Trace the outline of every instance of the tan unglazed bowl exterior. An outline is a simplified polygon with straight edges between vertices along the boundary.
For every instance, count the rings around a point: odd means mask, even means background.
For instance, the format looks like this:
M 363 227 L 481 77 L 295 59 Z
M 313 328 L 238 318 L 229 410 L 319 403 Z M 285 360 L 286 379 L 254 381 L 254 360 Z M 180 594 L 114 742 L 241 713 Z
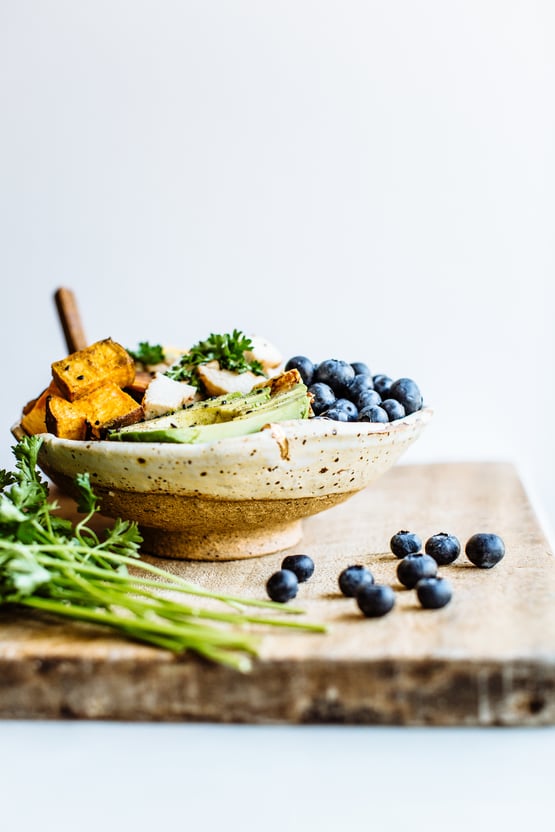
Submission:
M 258 433 L 200 445 L 68 440 L 45 434 L 38 461 L 42 470 L 61 490 L 75 494 L 73 480 L 78 473 L 88 472 L 94 490 L 101 502 L 102 514 L 137 521 L 144 539 L 143 552 L 166 557 L 209 561 L 241 559 L 266 554 L 295 546 L 302 537 L 301 519 L 330 508 L 371 484 L 398 460 L 405 450 L 416 440 L 433 415 L 428 407 L 392 424 L 344 423 L 320 419 L 297 420 L 270 425 Z

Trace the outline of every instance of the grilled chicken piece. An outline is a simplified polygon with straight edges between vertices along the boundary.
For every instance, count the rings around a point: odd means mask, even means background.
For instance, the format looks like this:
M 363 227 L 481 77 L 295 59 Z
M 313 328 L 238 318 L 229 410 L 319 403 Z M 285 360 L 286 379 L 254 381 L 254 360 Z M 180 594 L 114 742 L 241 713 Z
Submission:
M 259 361 L 263 368 L 266 375 L 270 375 L 272 371 L 279 367 L 283 360 L 281 354 L 273 344 L 267 340 L 259 336 L 250 336 L 253 348 L 244 353 L 246 360 L 250 362 L 254 360 Z
M 146 389 L 142 402 L 145 419 L 150 419 L 170 413 L 177 410 L 190 402 L 194 401 L 197 391 L 195 387 L 184 382 L 174 380 L 158 372 Z
M 255 385 L 260 381 L 262 377 L 249 371 L 240 374 L 227 370 L 221 370 L 217 361 L 197 366 L 197 374 L 203 385 L 208 396 L 216 396 L 234 392 L 239 392 L 243 394 L 250 392 Z

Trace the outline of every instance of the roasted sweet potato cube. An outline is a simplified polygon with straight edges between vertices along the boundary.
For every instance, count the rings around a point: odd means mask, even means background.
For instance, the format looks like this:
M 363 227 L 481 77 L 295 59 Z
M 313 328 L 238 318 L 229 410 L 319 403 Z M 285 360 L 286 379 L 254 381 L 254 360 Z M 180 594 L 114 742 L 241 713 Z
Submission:
M 49 431 L 59 437 L 73 439 L 102 438 L 109 429 L 120 427 L 140 421 L 143 417 L 143 411 L 140 405 L 116 384 L 109 382 L 91 393 L 89 396 L 70 402 L 59 396 L 51 396 L 47 398 L 46 409 L 46 424 Z
M 51 382 L 48 388 L 41 393 L 39 397 L 27 403 L 23 409 L 21 421 L 21 426 L 27 434 L 37 434 L 47 432 L 46 419 L 46 403 L 49 396 L 55 395 L 59 395 L 59 391 L 55 382 Z
M 137 402 L 141 402 L 148 386 L 153 379 L 154 373 L 140 370 L 136 372 L 134 380 L 131 384 L 127 385 L 125 389 Z
M 97 342 L 83 350 L 73 353 L 66 358 L 52 364 L 52 377 L 59 388 L 63 397 L 72 402 L 87 396 L 110 381 L 120 388 L 125 387 L 133 383 L 135 376 L 135 363 L 124 347 L 109 338 Z
M 81 407 L 81 402 L 77 403 L 72 403 L 57 395 L 49 395 L 46 401 L 46 408 L 45 421 L 48 432 L 62 438 L 81 440 L 86 439 L 86 420 Z
M 86 415 L 86 438 L 103 438 L 109 430 L 123 427 L 141 421 L 144 415 L 143 408 L 127 393 L 114 384 L 107 384 L 89 397 L 92 406 Z

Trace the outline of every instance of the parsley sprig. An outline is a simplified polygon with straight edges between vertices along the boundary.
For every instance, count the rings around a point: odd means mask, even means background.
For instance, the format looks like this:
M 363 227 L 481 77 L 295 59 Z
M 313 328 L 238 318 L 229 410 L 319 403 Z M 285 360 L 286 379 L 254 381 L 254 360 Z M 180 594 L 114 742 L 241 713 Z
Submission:
M 17 609 L 28 608 L 72 619 L 107 626 L 132 639 L 179 653 L 191 651 L 205 658 L 243 671 L 248 670 L 259 643 L 259 633 L 245 628 L 246 624 L 296 628 L 323 633 L 324 626 L 271 615 L 276 612 L 299 613 L 299 609 L 261 600 L 240 598 L 208 591 L 139 558 L 141 536 L 135 523 L 119 519 L 100 538 L 90 524 L 99 507 L 87 473 L 78 475 L 75 482 L 79 494 L 78 509 L 84 517 L 74 524 L 56 513 L 59 507 L 54 501 L 50 502 L 47 483 L 41 479 L 37 465 L 42 436 L 24 437 L 13 449 L 16 460 L 16 472 L 0 471 L 0 604 Z M 224 609 L 205 608 L 168 597 L 167 592 L 224 602 Z M 252 607 L 266 608 L 265 614 L 247 611 Z
M 138 349 L 134 351 L 129 349 L 127 351 L 135 361 L 139 362 L 145 365 L 155 365 L 164 362 L 165 358 L 163 347 L 158 344 L 155 345 L 151 344 L 147 341 L 139 342 Z
M 252 340 L 240 330 L 234 329 L 232 333 L 220 334 L 211 333 L 208 338 L 197 343 L 166 371 L 166 375 L 175 380 L 184 381 L 197 385 L 196 367 L 214 360 L 218 361 L 221 369 L 226 369 L 238 373 L 243 373 L 249 371 L 257 375 L 264 375 L 264 369 L 258 360 L 248 361 L 244 354 L 253 348 Z

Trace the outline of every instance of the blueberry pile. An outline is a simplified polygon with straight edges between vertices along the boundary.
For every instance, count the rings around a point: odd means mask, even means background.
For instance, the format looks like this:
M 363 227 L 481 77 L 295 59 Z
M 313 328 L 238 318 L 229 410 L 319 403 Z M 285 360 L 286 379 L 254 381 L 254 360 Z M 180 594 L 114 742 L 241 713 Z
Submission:
M 361 362 L 350 363 L 337 359 L 327 359 L 315 365 L 307 356 L 297 355 L 288 360 L 285 365 L 285 370 L 297 369 L 312 396 L 312 409 L 315 417 L 331 419 L 346 422 L 350 421 L 388 423 L 402 418 L 421 409 L 423 405 L 422 395 L 417 384 L 411 378 L 400 378 L 395 380 L 384 374 L 373 375 L 367 365 Z

